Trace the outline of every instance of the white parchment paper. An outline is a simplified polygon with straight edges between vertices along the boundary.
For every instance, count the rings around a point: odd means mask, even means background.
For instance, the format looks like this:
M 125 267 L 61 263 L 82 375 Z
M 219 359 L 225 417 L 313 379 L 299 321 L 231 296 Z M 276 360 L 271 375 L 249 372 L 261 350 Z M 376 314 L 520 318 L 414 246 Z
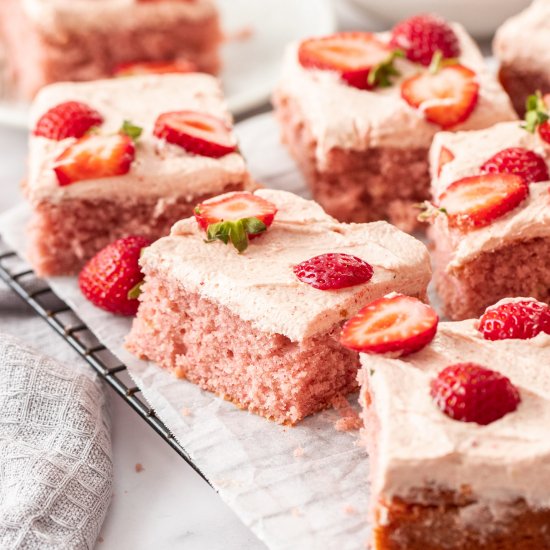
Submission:
M 274 549 L 356 550 L 364 547 L 368 536 L 367 514 L 368 492 L 368 456 L 356 443 L 358 432 L 338 432 L 334 426 L 340 415 L 333 410 L 323 412 L 307 419 L 294 428 L 283 427 L 241 410 L 185 381 L 176 379 L 152 363 L 139 360 L 124 350 L 123 343 L 131 322 L 99 310 L 82 297 L 74 277 L 58 277 L 47 280 L 55 292 L 71 306 L 101 341 L 124 362 L 148 401 L 222 497 L 267 546 Z M 306 194 L 304 185 L 293 164 L 279 143 L 277 130 L 271 115 L 262 115 L 237 126 L 241 146 L 254 176 L 266 186 Z M 0 233 L 6 242 L 23 256 L 25 248 L 25 226 L 30 213 L 29 206 L 23 205 L 0 216 Z

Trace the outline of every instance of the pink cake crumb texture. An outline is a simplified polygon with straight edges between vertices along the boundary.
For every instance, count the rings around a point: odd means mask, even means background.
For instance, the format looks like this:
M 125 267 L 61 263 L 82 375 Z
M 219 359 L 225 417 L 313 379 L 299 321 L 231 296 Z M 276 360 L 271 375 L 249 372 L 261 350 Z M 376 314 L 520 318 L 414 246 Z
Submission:
M 434 274 L 435 287 L 442 302 L 445 314 L 452 320 L 461 320 L 480 316 L 486 308 L 504 298 L 512 296 L 529 296 L 550 304 L 550 238 L 536 238 L 524 241 L 517 241 L 493 251 L 485 252 L 457 268 L 448 268 L 451 257 L 450 246 L 445 235 L 433 225 L 429 232 L 434 242 L 433 258 L 436 268 Z
M 55 203 L 45 201 L 37 204 L 29 228 L 29 244 L 28 255 L 30 261 L 39 277 L 64 274 L 76 274 L 87 260 L 112 241 L 128 235 L 143 235 L 155 240 L 169 233 L 171 226 L 180 219 L 190 216 L 195 205 L 212 196 L 211 194 L 195 198 L 191 203 L 184 197 L 173 199 L 128 197 L 121 202 L 105 199 L 70 199 Z M 240 190 L 242 185 L 231 185 L 225 187 L 221 192 Z
M 279 93 L 275 97 L 276 111 L 282 134 L 282 141 L 286 144 L 305 177 L 314 198 L 329 214 L 341 221 L 360 223 L 386 219 L 401 229 L 409 232 L 422 225 L 417 221 L 418 212 L 415 205 L 429 198 L 430 183 L 428 161 L 428 149 L 424 147 L 411 148 L 375 147 L 365 151 L 357 151 L 334 147 L 327 154 L 326 166 L 319 167 L 315 153 L 317 142 L 296 101 Z
M 217 14 L 195 21 L 175 17 L 170 21 L 167 17 L 164 25 L 151 23 L 122 26 L 114 31 L 110 26 L 80 28 L 78 32 L 71 28 L 59 29 L 54 32 L 46 33 L 27 16 L 22 8 L 23 0 L 1 0 L 0 5 L 0 31 L 4 36 L 10 73 L 24 97 L 32 98 L 41 87 L 54 82 L 65 81 L 85 81 L 111 77 L 119 63 L 188 59 L 196 65 L 200 71 L 215 74 L 219 71 L 220 65 L 218 50 L 222 37 Z
M 346 397 L 342 395 L 338 395 L 333 398 L 332 403 L 333 408 L 338 412 L 341 418 L 335 422 L 334 426 L 337 431 L 341 431 L 343 432 L 359 430 L 363 425 L 358 413 L 350 404 Z
M 282 424 L 293 424 L 311 414 L 330 406 L 335 395 L 346 395 L 357 389 L 356 377 L 359 361 L 357 354 L 342 347 L 338 342 L 339 326 L 334 327 L 327 333 L 319 334 L 296 343 L 282 335 L 256 331 L 250 322 L 244 321 L 226 308 L 183 289 L 174 281 L 167 280 L 160 274 L 146 269 L 146 279 L 141 296 L 142 303 L 127 341 L 127 348 L 136 355 L 154 361 L 164 368 L 244 408 Z

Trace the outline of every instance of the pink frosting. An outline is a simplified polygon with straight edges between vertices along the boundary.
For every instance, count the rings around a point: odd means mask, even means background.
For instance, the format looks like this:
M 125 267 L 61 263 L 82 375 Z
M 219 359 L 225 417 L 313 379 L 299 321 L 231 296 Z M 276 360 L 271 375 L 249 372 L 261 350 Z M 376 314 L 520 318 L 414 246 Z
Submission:
M 452 183 L 464 177 L 478 174 L 480 166 L 493 155 L 508 147 L 522 147 L 533 150 L 544 158 L 550 170 L 550 146 L 541 140 L 538 133 L 532 134 L 523 129 L 518 122 L 505 122 L 483 130 L 466 132 L 440 132 L 435 136 L 430 152 L 430 163 L 432 175 L 432 193 L 436 199 Z M 541 237 L 550 237 L 550 181 L 530 184 L 530 197 L 508 214 L 479 229 L 464 233 L 448 227 L 446 217 L 441 215 L 434 220 L 438 230 L 447 235 L 454 250 L 448 269 L 457 268 L 484 252 L 492 251 L 518 241 Z M 438 176 L 439 155 L 442 147 L 446 147 L 455 157 L 452 161 L 444 165 Z
M 82 101 L 100 112 L 104 119 L 99 132 L 110 133 L 117 132 L 125 118 L 144 129 L 136 147 L 136 158 L 127 174 L 115 177 L 84 181 L 61 187 L 52 169 L 53 160 L 73 142 L 74 138 L 57 141 L 31 135 L 30 144 L 29 176 L 27 184 L 27 194 L 32 203 L 46 200 L 54 202 L 68 198 L 96 198 L 102 195 L 122 198 L 126 196 L 151 196 L 167 198 L 184 196 L 187 201 L 198 195 L 220 192 L 227 184 L 243 182 L 245 186 L 253 187 L 243 157 L 236 152 L 217 159 L 188 153 L 179 146 L 168 144 L 152 135 L 154 123 L 160 113 L 188 109 L 207 113 L 220 118 L 231 124 L 231 118 L 224 101 L 219 81 L 211 75 L 197 74 L 149 75 L 80 83 L 61 83 L 45 87 L 38 95 L 31 109 L 31 128 L 48 109 L 65 101 L 73 100 Z
M 380 423 L 373 490 L 389 499 L 394 496 L 411 496 L 415 489 L 431 487 L 459 491 L 467 486 L 480 501 L 509 502 L 523 497 L 532 507 L 550 507 L 550 439 L 547 434 L 550 421 L 550 336 L 542 333 L 530 340 L 486 341 L 476 329 L 477 320 L 439 324 L 438 332 L 432 343 L 421 351 L 401 359 L 393 359 L 378 355 L 361 354 L 362 370 L 360 378 L 368 381 L 375 413 Z M 453 363 L 470 361 L 477 363 L 505 374 L 519 390 L 522 400 L 517 410 L 486 426 L 452 420 L 438 409 L 429 395 L 430 382 L 440 370 Z M 365 386 L 362 391 L 363 403 L 365 399 Z

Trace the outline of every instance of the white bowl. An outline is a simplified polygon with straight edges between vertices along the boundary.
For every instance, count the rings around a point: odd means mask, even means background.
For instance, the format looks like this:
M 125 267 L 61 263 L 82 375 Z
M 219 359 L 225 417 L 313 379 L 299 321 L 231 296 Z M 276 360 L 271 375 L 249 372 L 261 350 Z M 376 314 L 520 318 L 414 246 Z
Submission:
M 387 24 L 391 25 L 410 16 L 422 13 L 436 13 L 449 20 L 462 23 L 473 36 L 480 37 L 488 37 L 493 34 L 500 25 L 508 18 L 518 13 L 530 4 L 532 0 L 353 0 L 353 2 L 362 7 L 372 15 L 383 20 Z

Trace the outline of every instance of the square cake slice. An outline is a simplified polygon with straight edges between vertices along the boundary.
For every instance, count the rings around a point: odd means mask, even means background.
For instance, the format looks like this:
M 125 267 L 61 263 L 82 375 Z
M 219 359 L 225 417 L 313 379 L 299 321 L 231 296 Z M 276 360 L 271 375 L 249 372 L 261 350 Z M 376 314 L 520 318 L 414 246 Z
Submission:
M 431 272 L 428 251 L 422 243 L 385 222 L 366 224 L 343 224 L 326 214 L 318 204 L 284 191 L 260 190 L 252 194 L 229 194 L 207 201 L 198 207 L 198 219 L 203 223 L 203 210 L 221 213 L 220 205 L 231 203 L 233 211 L 246 214 L 253 215 L 247 204 L 260 203 L 271 212 L 272 225 L 240 254 L 232 246 L 217 242 L 205 243 L 205 234 L 195 219 L 189 218 L 177 223 L 169 236 L 161 239 L 145 250 L 140 260 L 145 277 L 139 310 L 127 342 L 130 351 L 244 408 L 280 423 L 293 424 L 307 416 L 331 405 L 332 399 L 348 394 L 357 388 L 358 354 L 343 347 L 339 342 L 341 324 L 369 301 L 394 290 L 424 299 Z M 209 226 L 208 237 L 223 236 L 219 225 Z
M 251 180 L 231 129 L 231 117 L 227 110 L 218 80 L 206 74 L 192 73 L 184 75 L 140 76 L 83 83 L 57 83 L 43 89 L 32 106 L 29 172 L 23 191 L 34 209 L 30 229 L 30 260 L 39 275 L 69 274 L 77 272 L 86 260 L 113 240 L 133 233 L 155 239 L 167 234 L 175 222 L 192 214 L 193 206 L 208 197 L 227 191 L 255 188 Z
M 432 343 L 415 353 L 399 358 L 361 353 L 360 396 L 364 426 L 362 437 L 370 457 L 372 550 L 540 550 L 550 548 L 550 441 L 548 437 L 550 411 L 550 307 L 529 298 L 514 298 L 492 306 L 481 319 L 440 323 Z
M 432 193 L 436 208 L 443 207 L 446 212 L 432 217 L 429 233 L 434 243 L 435 283 L 445 311 L 450 318 L 458 320 L 480 315 L 486 307 L 507 296 L 528 295 L 546 302 L 550 301 L 550 180 L 549 172 L 550 144 L 544 141 L 538 132 L 530 133 L 517 122 L 500 123 L 485 130 L 453 133 L 443 132 L 436 135 L 431 151 Z
M 138 62 L 191 62 L 200 71 L 215 73 L 219 70 L 219 46 L 222 38 L 217 10 L 213 0 L 1 0 L 0 5 L 0 28 L 7 51 L 8 69 L 22 95 L 31 99 L 41 87 L 58 81 L 84 81 L 112 77 L 120 65 Z
M 505 22 L 497 31 L 493 45 L 494 54 L 500 62 L 499 78 L 504 88 L 509 95 L 518 114 L 523 117 L 528 96 L 539 90 L 543 93 L 550 93 L 550 53 L 548 49 L 548 38 L 550 34 L 550 2 L 546 0 L 535 0 L 527 9 Z
M 447 23 L 437 18 L 420 16 L 401 23 L 390 33 L 343 32 L 290 45 L 285 55 L 283 72 L 273 99 L 283 140 L 302 171 L 314 197 L 328 213 L 342 221 L 362 222 L 387 219 L 405 230 L 411 230 L 418 224 L 414 204 L 429 198 L 428 150 L 435 133 L 443 128 L 453 130 L 485 128 L 501 121 L 517 118 L 508 97 L 485 65 L 477 46 L 460 25 Z M 444 36 L 445 44 L 433 44 L 433 50 L 416 51 L 407 37 L 412 28 L 422 34 Z M 429 68 L 432 53 L 442 48 L 453 61 L 446 60 L 437 70 Z M 434 56 L 435 66 L 439 57 Z

